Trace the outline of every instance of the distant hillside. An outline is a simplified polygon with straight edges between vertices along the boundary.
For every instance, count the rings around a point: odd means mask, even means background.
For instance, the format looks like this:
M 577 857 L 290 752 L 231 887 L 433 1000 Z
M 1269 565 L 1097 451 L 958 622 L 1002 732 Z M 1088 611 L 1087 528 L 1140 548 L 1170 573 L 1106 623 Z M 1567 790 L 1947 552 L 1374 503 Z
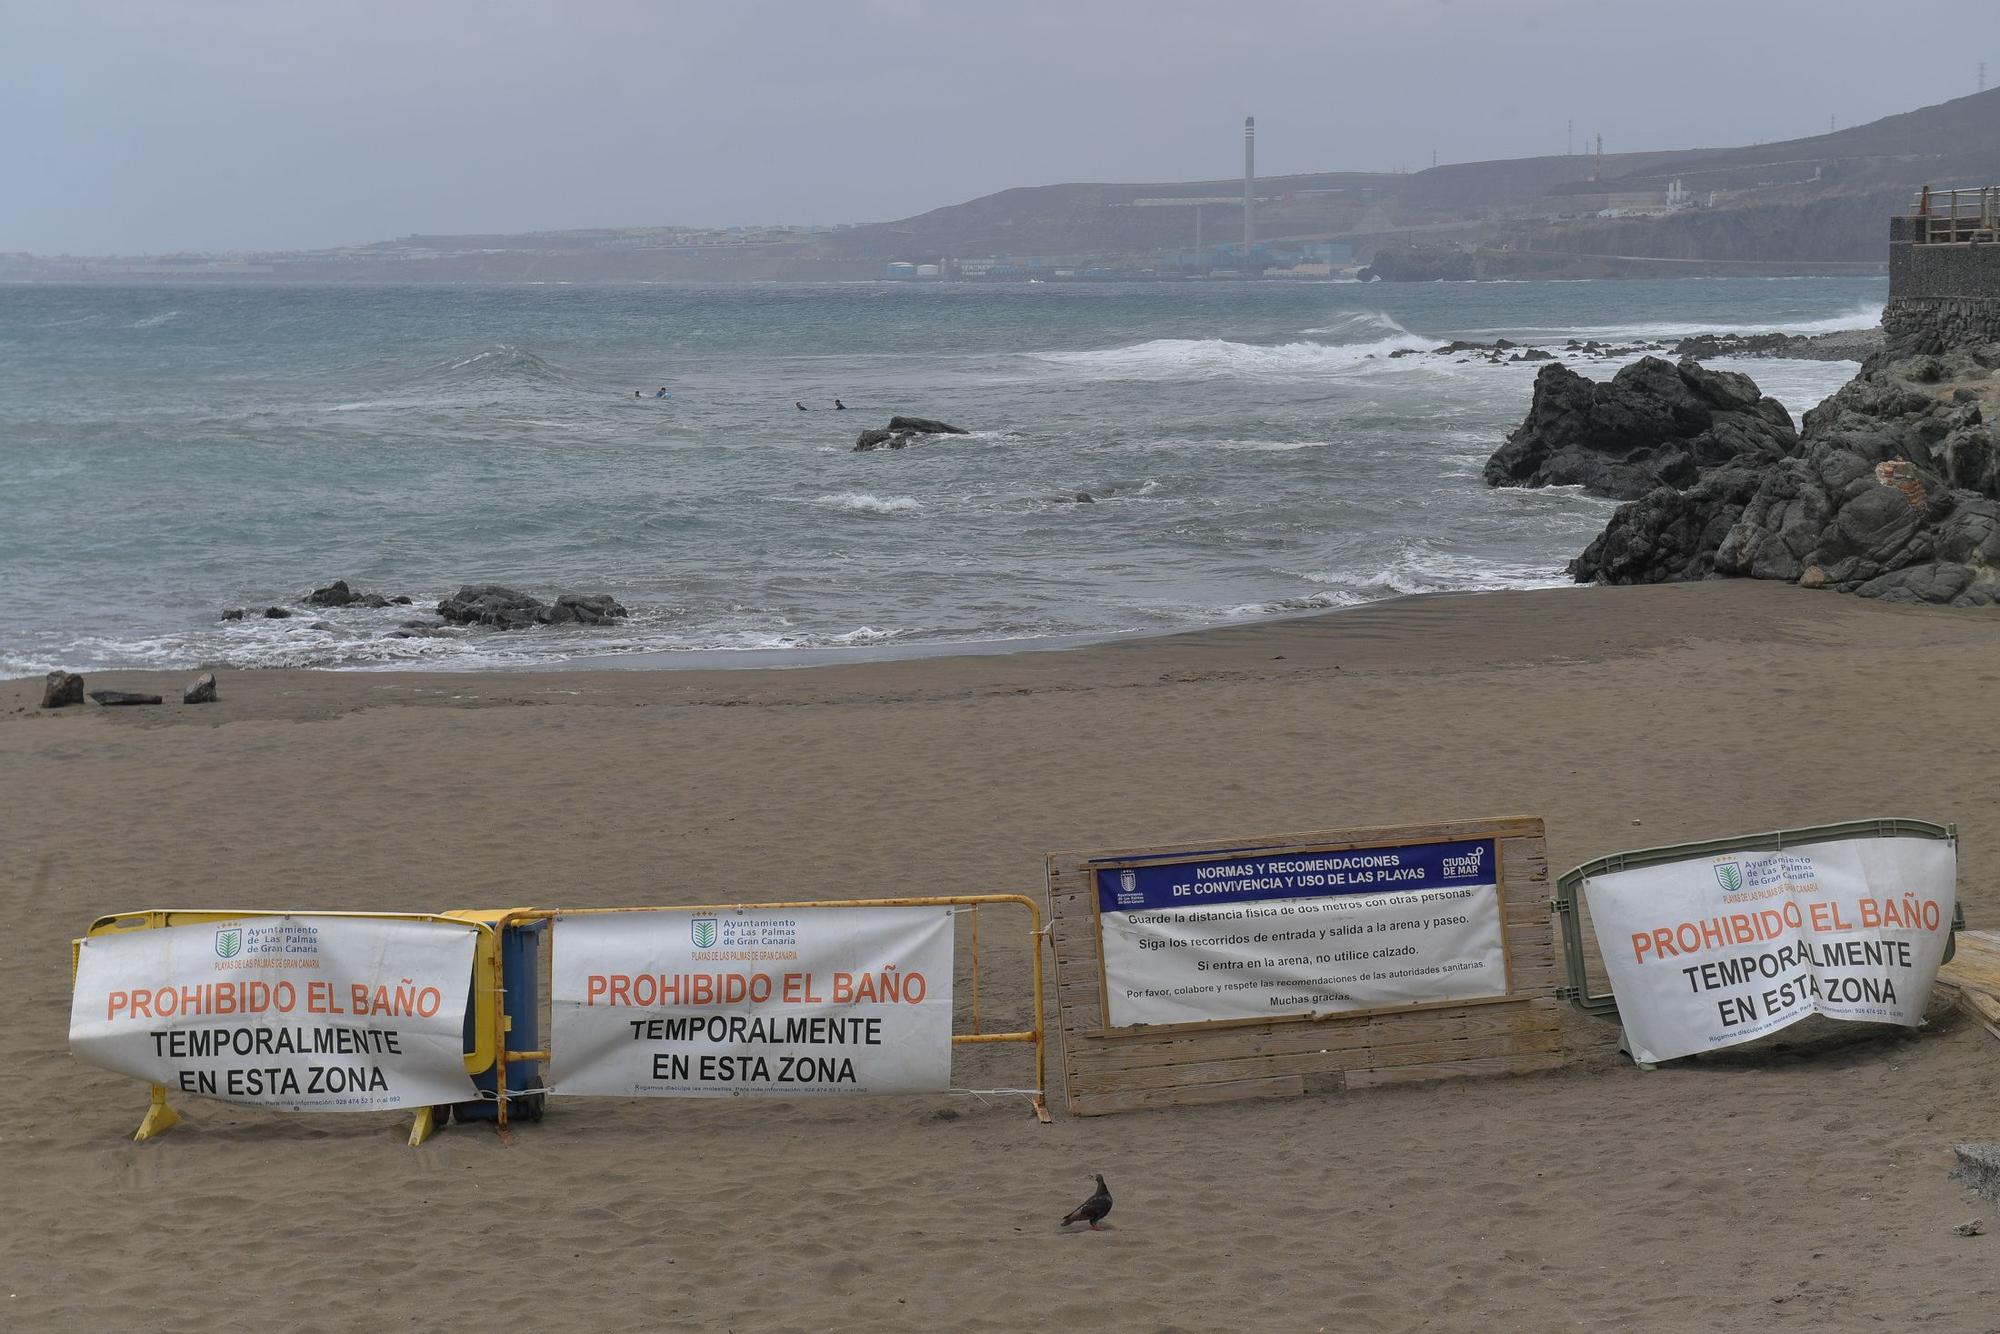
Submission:
M 1533 158 L 1452 164 L 1410 174 L 1342 173 L 1260 179 L 1258 239 L 1351 242 L 1364 254 L 1421 238 L 1435 248 L 1559 255 L 1842 266 L 1885 259 L 1888 213 L 1906 207 L 1920 187 L 2000 182 L 2000 88 L 1824 135 L 1743 147 Z M 1129 185 L 1071 184 L 1010 190 L 899 221 L 854 228 L 821 247 L 829 256 L 911 260 L 1016 253 L 1106 255 L 1195 244 L 1194 206 L 1137 206 L 1134 200 L 1240 196 L 1241 179 Z M 1201 207 L 1204 238 L 1210 244 L 1240 237 L 1240 208 L 1220 203 Z M 1677 180 L 1694 206 L 1667 210 L 1665 193 Z
M 1907 208 L 1921 186 L 2000 184 L 2000 88 L 1828 134 L 1746 147 L 1544 157 L 1452 164 L 1410 174 L 1336 172 L 1259 179 L 1256 237 L 1276 254 L 1330 241 L 1389 278 L 1879 271 L 1887 256 L 1887 215 Z M 647 227 L 526 235 L 421 236 L 334 251 L 271 255 L 79 261 L 0 255 L 0 279 L 162 277 L 326 281 L 638 281 L 880 278 L 890 262 L 949 266 L 1016 257 L 1052 274 L 1180 273 L 1242 237 L 1239 178 L 1161 183 L 1048 185 L 1011 189 L 897 221 L 846 228 L 702 229 Z

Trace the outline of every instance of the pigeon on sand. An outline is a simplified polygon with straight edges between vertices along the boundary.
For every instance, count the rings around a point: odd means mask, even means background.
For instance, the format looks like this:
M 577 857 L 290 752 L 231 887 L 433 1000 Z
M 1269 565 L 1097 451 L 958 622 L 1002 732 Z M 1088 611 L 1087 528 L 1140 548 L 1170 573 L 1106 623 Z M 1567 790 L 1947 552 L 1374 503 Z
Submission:
M 1062 1220 L 1061 1226 L 1066 1227 L 1078 1221 L 1086 1222 L 1092 1230 L 1101 1230 L 1097 1224 L 1110 1213 L 1114 1201 L 1102 1175 L 1098 1174 L 1094 1177 L 1096 1184 L 1096 1192 Z

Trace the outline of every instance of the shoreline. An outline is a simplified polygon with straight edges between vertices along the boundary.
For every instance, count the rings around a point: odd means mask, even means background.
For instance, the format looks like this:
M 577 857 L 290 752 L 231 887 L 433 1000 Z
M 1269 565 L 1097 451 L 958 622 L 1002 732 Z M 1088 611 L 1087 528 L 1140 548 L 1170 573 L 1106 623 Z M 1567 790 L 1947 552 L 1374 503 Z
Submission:
M 961 682 L 1025 683 L 1145 673 L 1153 662 L 1286 675 L 1326 668 L 1409 675 L 1500 663 L 1591 660 L 1585 646 L 1611 643 L 1628 652 L 1702 639 L 1701 624 L 1710 613 L 1725 613 L 1715 632 L 1725 636 L 1761 619 L 1866 627 L 1894 638 L 1896 618 L 1934 618 L 1954 633 L 1992 623 L 1987 610 L 1880 602 L 1771 580 L 1712 579 L 1692 582 L 1629 585 L 1573 584 L 1542 588 L 1400 594 L 1371 602 L 1196 627 L 1077 639 L 980 642 L 875 656 L 889 644 L 808 650 L 653 650 L 538 663 L 433 668 L 249 667 L 118 668 L 85 672 L 87 685 L 170 695 L 163 706 L 71 706 L 48 714 L 104 716 L 136 721 L 186 714 L 188 720 L 229 721 L 231 692 L 264 700 L 303 696 L 351 705 L 383 692 L 489 701 L 542 695 L 689 698 L 756 684 L 762 696 L 816 695 L 815 685 L 860 691 Z M 43 676 L 0 677 L 0 713 L 34 713 Z M 224 697 L 219 704 L 183 706 L 177 696 L 191 673 L 215 672 Z M 794 660 L 798 652 L 827 656 L 811 663 Z M 1447 647 L 1449 658 L 1412 656 Z
M 361 664 L 329 666 L 241 665 L 207 662 L 180 666 L 78 669 L 88 682 L 111 677 L 119 688 L 137 688 L 135 682 L 164 692 L 167 684 L 187 674 L 214 673 L 219 678 L 294 674 L 373 680 L 405 676 L 417 680 L 545 675 L 558 678 L 575 674 L 664 675 L 758 673 L 869 668 L 873 666 L 965 660 L 1002 660 L 1025 656 L 1077 653 L 1178 640 L 1195 640 L 1273 626 L 1338 619 L 1433 599 L 1486 599 L 1538 595 L 1585 595 L 1598 587 L 1587 583 L 1567 583 L 1522 588 L 1404 592 L 1345 606 L 1289 610 L 1259 616 L 1178 627 L 1006 639 L 868 643 L 791 649 L 638 649 L 622 652 L 580 653 L 571 657 L 515 663 Z M 40 687 L 44 673 L 0 677 L 0 692 L 9 687 Z
M 1202 636 L 1246 628 L 1342 616 L 1428 598 L 1482 598 L 1529 593 L 1565 593 L 1590 589 L 1590 584 L 1571 583 L 1523 588 L 1431 591 L 1400 593 L 1345 606 L 1287 610 L 1259 616 L 1176 627 L 998 639 L 868 643 L 797 648 L 656 648 L 580 653 L 570 657 L 525 662 L 352 664 L 331 666 L 251 665 L 204 662 L 172 667 L 113 667 L 76 670 L 88 679 L 167 680 L 182 674 L 211 672 L 221 676 L 303 673 L 371 679 L 399 674 L 421 679 L 467 676 L 591 673 L 713 673 L 787 671 L 959 659 L 1011 658 L 1018 655 L 1078 652 L 1117 645 Z M 40 684 L 43 673 L 0 676 L 0 686 Z M 497 635 L 536 632 L 493 632 Z

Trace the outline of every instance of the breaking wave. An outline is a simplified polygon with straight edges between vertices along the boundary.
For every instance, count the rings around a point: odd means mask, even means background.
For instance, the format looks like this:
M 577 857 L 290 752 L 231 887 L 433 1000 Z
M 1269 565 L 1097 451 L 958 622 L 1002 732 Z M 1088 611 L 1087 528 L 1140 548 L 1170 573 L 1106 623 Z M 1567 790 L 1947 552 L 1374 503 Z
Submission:
M 1128 346 L 1088 351 L 1032 354 L 1037 360 L 1070 369 L 1092 379 L 1154 381 L 1230 378 L 1257 379 L 1290 379 L 1341 370 L 1399 350 L 1428 350 L 1436 345 L 1436 340 L 1403 333 L 1365 343 L 1333 344 L 1311 341 L 1264 345 L 1217 339 L 1158 339 Z
M 1374 571 L 1314 571 L 1299 575 L 1305 582 L 1329 586 L 1361 602 L 1385 597 L 1440 592 L 1497 591 L 1571 586 L 1572 580 L 1560 566 L 1489 560 L 1435 548 L 1426 543 L 1403 542 L 1396 557 Z
M 911 496 L 880 497 L 861 492 L 840 492 L 819 497 L 811 503 L 820 507 L 846 512 L 876 514 L 889 514 L 913 511 L 921 508 L 920 502 Z
M 1376 310 L 1343 313 L 1330 325 L 1301 330 L 1304 335 L 1318 337 L 1331 336 L 1341 341 L 1366 342 L 1380 341 L 1384 336 L 1412 336 L 1411 331 L 1385 312 Z
M 578 379 L 573 372 L 526 349 L 514 345 L 498 344 L 473 353 L 437 362 L 424 370 L 422 378 L 449 381 L 522 380 L 546 383 L 569 383 Z

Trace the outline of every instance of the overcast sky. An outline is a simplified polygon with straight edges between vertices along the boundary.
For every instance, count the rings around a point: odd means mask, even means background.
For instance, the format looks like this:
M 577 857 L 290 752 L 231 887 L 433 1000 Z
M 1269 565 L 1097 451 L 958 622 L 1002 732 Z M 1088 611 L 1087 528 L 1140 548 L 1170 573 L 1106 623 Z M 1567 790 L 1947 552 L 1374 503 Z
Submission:
M 2000 0 L 1422 0 L 706 0 L 566 0 L 524 4 L 501 0 L 0 0 L 0 250 L 85 253 L 326 246 L 430 232 L 656 224 L 827 223 L 891 219 L 1012 186 L 1072 180 L 1171 180 L 1239 173 L 1241 117 L 1257 115 L 1261 173 L 1383 168 L 1562 152 L 1572 116 L 1578 145 L 1601 130 L 1608 151 L 1721 145 L 1818 133 L 1974 91 L 1982 58 L 2000 83 Z

